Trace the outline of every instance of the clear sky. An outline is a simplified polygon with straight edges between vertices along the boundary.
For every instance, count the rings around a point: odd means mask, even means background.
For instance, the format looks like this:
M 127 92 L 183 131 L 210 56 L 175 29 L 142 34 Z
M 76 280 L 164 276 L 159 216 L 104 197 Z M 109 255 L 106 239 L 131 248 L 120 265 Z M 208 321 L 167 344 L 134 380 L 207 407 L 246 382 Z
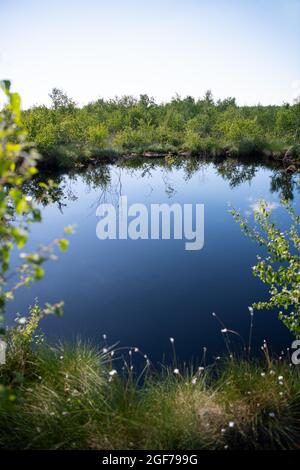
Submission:
M 161 101 L 169 100 L 174 94 L 200 96 L 209 88 L 217 98 L 235 96 L 239 104 L 269 103 L 274 104 L 292 100 L 300 91 L 300 0 L 26 0 L 0 0 L 0 78 L 11 78 L 15 90 L 21 93 L 24 109 L 32 104 L 49 103 L 48 94 L 53 87 L 62 88 L 81 105 L 102 96 L 108 98 L 117 95 L 146 93 Z

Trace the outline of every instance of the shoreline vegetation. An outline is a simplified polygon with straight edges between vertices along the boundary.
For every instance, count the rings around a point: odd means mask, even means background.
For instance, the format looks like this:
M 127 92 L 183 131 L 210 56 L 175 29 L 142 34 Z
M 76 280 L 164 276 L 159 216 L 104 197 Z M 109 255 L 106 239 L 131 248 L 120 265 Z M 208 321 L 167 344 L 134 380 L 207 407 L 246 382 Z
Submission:
M 213 364 L 206 364 L 205 351 L 198 367 L 179 364 L 176 355 L 174 338 L 170 338 L 174 361 L 170 366 L 162 365 L 157 369 L 146 355 L 136 347 L 125 348 L 116 346 L 110 347 L 105 334 L 99 345 L 77 341 L 71 344 L 50 345 L 45 342 L 43 335 L 36 330 L 39 320 L 39 307 L 35 304 L 25 324 L 19 318 L 19 324 L 10 330 L 8 337 L 7 364 L 0 368 L 1 387 L 0 416 L 0 447 L 6 449 L 90 449 L 99 450 L 134 449 L 181 450 L 196 449 L 218 450 L 253 449 L 298 449 L 300 442 L 300 369 L 290 364 L 289 350 L 283 357 L 271 359 L 266 342 L 262 348 L 262 360 L 249 359 L 248 352 L 217 358 Z
M 80 107 L 62 91 L 55 88 L 50 95 L 52 107 L 36 106 L 22 112 L 22 121 L 28 136 L 28 140 L 34 142 L 42 157 L 40 161 L 40 167 L 67 169 L 105 162 L 114 162 L 120 159 L 129 159 L 139 157 L 150 159 L 173 156 L 184 157 L 193 156 L 197 157 L 230 158 L 258 156 L 273 161 L 278 161 L 290 173 L 298 171 L 300 164 L 300 101 L 292 105 L 287 103 L 280 106 L 238 106 L 234 98 L 215 100 L 210 91 L 206 92 L 203 98 L 197 100 L 189 96 L 183 98 L 176 96 L 168 103 L 158 104 L 147 95 L 141 95 L 138 99 L 131 96 L 126 96 L 109 100 L 99 99 L 84 106 Z

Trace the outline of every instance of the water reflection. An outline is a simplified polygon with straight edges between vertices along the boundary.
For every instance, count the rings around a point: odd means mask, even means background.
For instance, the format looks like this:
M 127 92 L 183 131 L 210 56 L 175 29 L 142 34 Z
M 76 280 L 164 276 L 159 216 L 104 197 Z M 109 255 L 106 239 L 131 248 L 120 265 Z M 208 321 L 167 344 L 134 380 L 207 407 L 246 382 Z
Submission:
M 115 165 L 104 164 L 96 167 L 92 166 L 80 171 L 69 173 L 67 177 L 63 174 L 40 174 L 24 186 L 25 192 L 35 198 L 38 203 L 45 206 L 51 203 L 56 203 L 60 211 L 67 205 L 67 201 L 75 201 L 77 197 L 74 191 L 72 183 L 76 183 L 80 177 L 89 191 L 100 190 L 99 197 L 94 203 L 111 202 L 117 201 L 122 193 L 122 170 L 126 169 L 132 177 L 145 178 L 150 178 L 157 168 L 162 168 L 162 178 L 165 188 L 165 193 L 170 200 L 177 192 L 175 184 L 172 180 L 172 173 L 176 170 L 182 170 L 184 179 L 187 183 L 195 174 L 200 174 L 209 166 L 213 165 L 216 172 L 224 181 L 228 182 L 230 188 L 236 188 L 246 182 L 251 183 L 259 169 L 271 170 L 270 181 L 270 192 L 278 194 L 281 199 L 293 200 L 295 191 L 299 191 L 297 183 L 297 176 L 288 172 L 272 163 L 266 163 L 232 159 L 218 160 L 176 157 L 150 160 L 136 157 L 138 158 L 125 160 Z M 40 184 L 50 179 L 54 183 L 50 190 L 46 192 Z M 149 191 L 152 192 L 153 188 L 149 184 Z
M 45 278 L 28 290 L 24 289 L 11 305 L 12 318 L 18 312 L 25 312 L 36 296 L 42 304 L 47 301 L 54 302 L 65 299 L 65 316 L 61 319 L 47 319 L 43 327 L 48 335 L 71 338 L 78 335 L 99 340 L 103 332 L 108 334 L 112 342 L 121 341 L 122 345 L 135 345 L 146 351 L 153 360 L 161 360 L 170 336 L 175 336 L 179 358 L 188 360 L 198 355 L 205 345 L 212 354 L 219 355 L 224 349 L 223 336 L 218 331 L 211 315 L 216 311 L 227 326 L 238 331 L 246 338 L 249 332 L 249 307 L 254 301 L 265 300 L 267 293 L 266 287 L 252 275 L 251 268 L 255 263 L 258 247 L 244 236 L 228 211 L 228 201 L 244 214 L 251 210 L 259 198 L 264 197 L 276 210 L 273 214 L 285 223 L 283 211 L 280 206 L 280 197 L 294 198 L 297 205 L 296 175 L 287 174 L 281 167 L 264 162 L 225 160 L 185 159 L 172 157 L 163 159 L 146 159 L 125 160 L 114 165 L 103 165 L 68 174 L 41 175 L 26 186 L 26 191 L 37 200 L 42 208 L 43 222 L 32 227 L 32 248 L 41 243 L 49 243 L 67 225 L 77 224 L 76 235 L 72 237 L 69 250 L 55 263 L 47 264 Z M 203 203 L 205 207 L 205 244 L 203 249 L 193 253 L 185 251 L 181 240 L 99 240 L 96 236 L 96 207 L 104 201 L 117 205 L 121 195 L 128 196 L 129 203 L 139 202 L 148 205 L 152 203 Z M 276 351 L 289 344 L 289 336 L 274 312 L 260 312 L 255 315 L 254 347 L 259 353 L 262 340 L 266 338 Z M 50 178 L 56 183 L 46 194 L 40 183 Z

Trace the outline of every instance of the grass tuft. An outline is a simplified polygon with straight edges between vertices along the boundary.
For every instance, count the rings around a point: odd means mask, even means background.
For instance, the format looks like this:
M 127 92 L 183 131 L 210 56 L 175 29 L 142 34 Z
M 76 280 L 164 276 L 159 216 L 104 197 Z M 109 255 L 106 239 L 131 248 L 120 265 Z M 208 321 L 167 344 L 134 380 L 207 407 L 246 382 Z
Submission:
M 23 343 L 10 341 L 8 349 L 8 363 L 10 367 L 18 365 L 18 381 L 8 366 L 0 368 L 0 380 L 14 395 L 2 393 L 0 403 L 0 447 L 6 449 L 201 449 L 260 449 L 297 448 L 300 441 L 300 377 L 298 369 L 282 361 L 270 361 L 258 362 L 232 358 L 211 367 L 200 367 L 196 372 L 187 368 L 182 372 L 166 367 L 159 371 L 153 371 L 147 366 L 142 379 L 128 368 L 124 372 L 119 365 L 121 357 L 112 358 L 111 349 L 101 352 L 91 344 L 78 341 L 72 345 L 60 344 L 56 347 L 40 344 L 26 351 Z

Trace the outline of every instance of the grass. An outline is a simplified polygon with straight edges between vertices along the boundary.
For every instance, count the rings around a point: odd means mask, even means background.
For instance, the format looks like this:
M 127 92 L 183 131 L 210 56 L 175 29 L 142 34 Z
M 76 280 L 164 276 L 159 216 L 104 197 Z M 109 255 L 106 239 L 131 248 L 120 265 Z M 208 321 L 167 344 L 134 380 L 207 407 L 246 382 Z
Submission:
M 196 369 L 189 367 L 174 369 L 170 367 L 163 367 L 157 372 L 148 360 L 133 349 L 119 351 L 111 349 L 100 350 L 91 344 L 78 341 L 73 344 L 61 344 L 55 347 L 39 342 L 33 345 L 27 341 L 23 341 L 24 329 L 19 328 L 10 335 L 8 343 L 7 364 L 0 368 L 1 387 L 0 392 L 0 448 L 5 449 L 157 449 L 281 449 L 297 448 L 300 443 L 300 376 L 298 368 L 289 365 L 288 360 L 271 360 L 269 356 L 260 362 L 251 361 L 240 358 L 228 358 L 213 365 Z M 132 364 L 139 362 L 138 357 L 142 357 L 141 375 L 132 371 Z

